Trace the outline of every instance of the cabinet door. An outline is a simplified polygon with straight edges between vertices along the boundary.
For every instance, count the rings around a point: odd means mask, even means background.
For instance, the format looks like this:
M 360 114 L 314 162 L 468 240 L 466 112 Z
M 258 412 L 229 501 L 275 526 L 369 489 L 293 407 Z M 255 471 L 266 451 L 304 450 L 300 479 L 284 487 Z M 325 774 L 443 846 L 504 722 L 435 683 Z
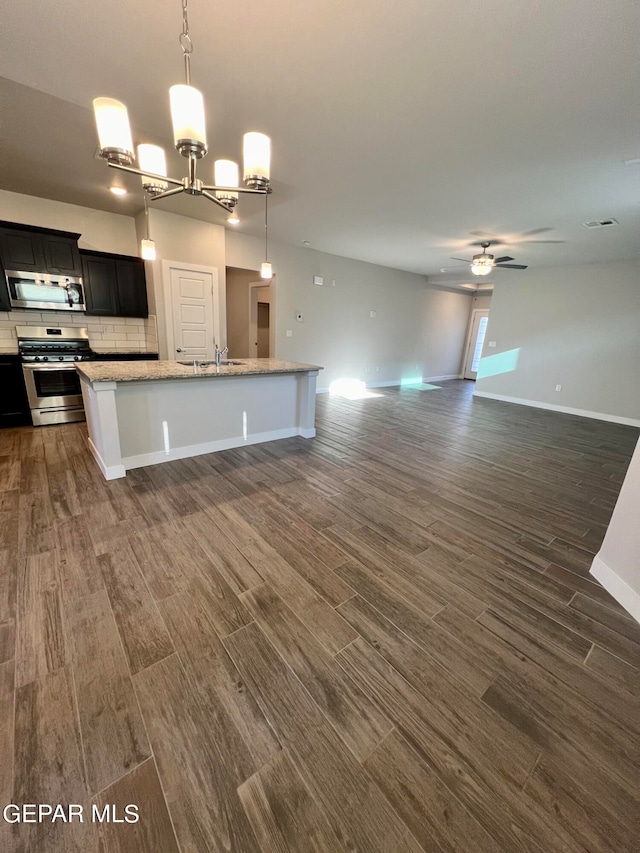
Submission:
M 45 234 L 43 238 L 43 244 L 46 268 L 47 272 L 56 273 L 73 276 L 81 275 L 82 269 L 80 256 L 76 240 L 72 238 Z
M 10 304 L 8 288 L 4 274 L 2 270 L 0 270 L 0 311 L 11 311 Z
M 117 316 L 117 286 L 115 260 L 101 257 L 82 256 L 82 271 L 86 305 L 86 313 L 92 315 Z
M 116 267 L 118 298 L 118 315 L 125 317 L 148 317 L 148 310 L 144 262 L 137 259 L 126 260 L 118 259 L 116 263 Z
M 0 386 L 2 390 L 0 397 L 0 427 L 6 427 L 31 424 L 31 418 L 20 358 L 16 356 L 0 356 Z
M 15 229 L 1 228 L 0 233 L 0 252 L 4 269 L 35 272 L 43 272 L 45 268 L 45 261 L 43 247 L 42 235 L 37 233 Z

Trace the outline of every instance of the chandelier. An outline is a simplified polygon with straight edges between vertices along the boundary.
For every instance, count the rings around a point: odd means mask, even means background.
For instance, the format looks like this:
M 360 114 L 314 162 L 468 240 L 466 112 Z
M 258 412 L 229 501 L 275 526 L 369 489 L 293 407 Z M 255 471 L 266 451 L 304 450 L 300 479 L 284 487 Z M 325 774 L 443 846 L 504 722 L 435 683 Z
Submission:
M 113 168 L 139 175 L 146 195 L 153 201 L 184 192 L 193 196 L 203 196 L 233 216 L 240 193 L 267 195 L 270 191 L 270 138 L 262 133 L 250 132 L 244 135 L 243 153 L 244 157 L 243 186 L 239 186 L 239 167 L 234 161 L 221 159 L 214 162 L 214 184 L 206 184 L 197 175 L 197 162 L 207 155 L 207 147 L 203 95 L 191 85 L 191 57 L 193 46 L 189 31 L 186 0 L 182 0 L 183 29 L 179 39 L 183 54 L 185 73 L 185 84 L 171 86 L 169 95 L 175 147 L 188 161 L 188 175 L 180 180 L 167 175 L 165 152 L 161 147 L 149 144 L 138 145 L 137 150 L 139 168 L 134 167 L 133 143 L 126 105 L 116 100 L 104 97 L 95 98 L 93 102 L 99 141 L 99 155 Z

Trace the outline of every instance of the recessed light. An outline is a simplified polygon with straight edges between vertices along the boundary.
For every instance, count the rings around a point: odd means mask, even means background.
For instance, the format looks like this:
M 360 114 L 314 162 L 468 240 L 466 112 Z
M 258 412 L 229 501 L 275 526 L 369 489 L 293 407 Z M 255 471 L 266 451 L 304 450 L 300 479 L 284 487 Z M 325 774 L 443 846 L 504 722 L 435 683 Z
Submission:
M 126 195 L 128 191 L 125 188 L 117 186 L 113 186 L 109 187 L 111 193 L 112 193 L 117 196 L 122 196 Z

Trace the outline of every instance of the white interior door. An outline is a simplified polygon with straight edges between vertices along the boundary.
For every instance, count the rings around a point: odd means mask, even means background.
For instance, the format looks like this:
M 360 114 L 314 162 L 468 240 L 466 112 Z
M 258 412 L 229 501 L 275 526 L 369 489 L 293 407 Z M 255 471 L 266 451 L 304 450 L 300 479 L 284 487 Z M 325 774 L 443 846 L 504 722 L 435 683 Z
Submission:
M 488 322 L 489 310 L 474 309 L 473 316 L 467 350 L 463 375 L 465 379 L 476 380 L 477 376 L 478 367 L 481 356 Z
M 220 346 L 217 310 L 217 278 L 215 270 L 203 270 L 186 266 L 171 265 L 168 270 L 168 300 L 169 316 L 167 326 L 170 333 L 169 348 L 169 357 L 177 360 L 210 359 L 214 358 L 214 346 L 217 341 Z

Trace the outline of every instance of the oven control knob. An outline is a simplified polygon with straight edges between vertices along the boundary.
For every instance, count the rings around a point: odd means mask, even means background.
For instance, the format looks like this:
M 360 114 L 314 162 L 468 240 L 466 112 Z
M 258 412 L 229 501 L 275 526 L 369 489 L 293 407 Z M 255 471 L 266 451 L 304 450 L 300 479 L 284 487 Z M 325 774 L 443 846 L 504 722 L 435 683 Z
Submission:
M 47 361 L 49 360 L 48 356 L 43 356 L 41 360 L 43 361 Z
M 64 356 L 59 356 L 58 359 L 60 361 L 64 361 Z
M 80 361 L 81 359 L 81 357 L 76 355 L 75 357 L 74 355 L 74 361 Z
M 40 357 L 39 356 L 35 356 L 34 360 L 37 362 L 40 361 Z

